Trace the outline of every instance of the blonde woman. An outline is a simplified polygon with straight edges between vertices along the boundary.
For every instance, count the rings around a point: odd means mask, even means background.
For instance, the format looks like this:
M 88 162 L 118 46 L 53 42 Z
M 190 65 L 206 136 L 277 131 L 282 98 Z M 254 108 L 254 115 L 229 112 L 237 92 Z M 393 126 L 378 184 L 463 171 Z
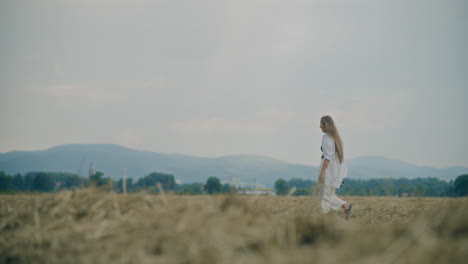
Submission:
M 319 196 L 322 209 L 325 213 L 331 210 L 336 210 L 343 208 L 345 212 L 345 218 L 348 219 L 351 214 L 352 204 L 344 201 L 337 197 L 335 193 L 337 187 L 339 189 L 344 179 L 347 175 L 347 168 L 344 162 L 343 145 L 338 131 L 332 118 L 328 115 L 322 117 L 320 121 L 320 127 L 323 133 L 325 133 L 322 138 L 322 157 L 319 172 L 319 176 L 318 180 L 319 184 Z

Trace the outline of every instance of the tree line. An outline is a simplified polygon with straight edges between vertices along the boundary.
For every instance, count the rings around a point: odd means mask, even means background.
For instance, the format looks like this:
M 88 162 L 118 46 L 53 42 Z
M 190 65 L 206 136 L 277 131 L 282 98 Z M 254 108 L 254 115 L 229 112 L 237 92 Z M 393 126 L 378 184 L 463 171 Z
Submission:
M 56 190 L 65 188 L 68 189 L 75 187 L 88 186 L 89 180 L 70 173 L 50 172 L 30 172 L 24 175 L 18 174 L 11 176 L 0 170 L 0 192 L 51 192 Z
M 443 181 L 436 178 L 425 178 L 409 179 L 405 178 L 393 179 L 374 179 L 362 180 L 346 179 L 342 187 L 337 190 L 337 194 L 355 196 L 394 196 L 459 197 L 468 195 L 468 174 L 464 174 L 449 182 Z M 75 174 L 63 172 L 30 172 L 24 175 L 19 174 L 9 175 L 0 170 L 0 192 L 6 193 L 11 192 L 50 192 L 59 191 L 64 189 L 81 188 L 92 186 L 109 189 L 120 193 L 123 189 L 123 178 L 116 181 L 104 176 L 104 173 L 99 171 L 87 178 Z M 209 177 L 205 183 L 176 184 L 174 175 L 157 172 L 153 172 L 135 181 L 131 178 L 126 179 L 126 191 L 131 192 L 146 191 L 159 193 L 157 186 L 158 182 L 163 190 L 177 194 L 193 195 L 200 194 L 233 193 L 242 189 L 226 184 L 222 184 L 218 177 Z M 277 195 L 290 195 L 294 196 L 311 195 L 314 187 L 318 184 L 314 181 L 294 178 L 287 181 L 280 178 L 274 182 L 274 189 Z
M 24 175 L 19 174 L 9 175 L 0 170 L 0 192 L 4 193 L 27 192 L 53 192 L 67 189 L 80 188 L 84 188 L 92 186 L 100 188 L 104 188 L 118 192 L 122 192 L 123 188 L 123 180 L 122 178 L 117 181 L 112 180 L 110 177 L 105 177 L 103 172 L 98 171 L 88 178 L 82 177 L 75 174 L 62 172 L 30 172 Z M 209 177 L 205 183 L 176 184 L 174 175 L 156 172 L 151 173 L 135 181 L 131 178 L 126 179 L 126 191 L 131 192 L 145 191 L 152 192 L 160 192 L 156 185 L 159 183 L 164 191 L 171 192 L 178 194 L 205 194 L 228 193 L 237 192 L 236 188 L 228 184 L 222 184 L 220 180 L 216 177 Z
M 468 195 L 468 174 L 460 175 L 454 180 L 448 182 L 440 180 L 436 178 L 422 178 L 410 179 L 406 178 L 392 179 L 394 178 L 361 180 L 355 179 L 345 179 L 341 188 L 337 189 L 337 194 L 353 196 L 400 196 L 435 197 L 460 197 Z M 294 178 L 288 181 L 281 178 L 275 181 L 274 188 L 276 193 L 280 195 L 291 195 L 295 196 L 310 195 L 317 184 L 315 181 Z

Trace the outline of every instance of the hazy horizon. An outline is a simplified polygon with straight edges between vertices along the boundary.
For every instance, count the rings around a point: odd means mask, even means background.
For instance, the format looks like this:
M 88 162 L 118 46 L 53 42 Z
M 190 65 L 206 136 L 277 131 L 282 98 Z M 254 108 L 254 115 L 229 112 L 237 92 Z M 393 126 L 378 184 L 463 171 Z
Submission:
M 73 146 L 78 145 L 82 146 L 93 145 L 109 145 L 126 148 L 131 150 L 164 154 L 171 155 L 177 155 L 193 157 L 198 158 L 219 158 L 241 156 L 245 156 L 262 157 L 269 158 L 280 161 L 285 162 L 289 164 L 304 165 L 318 167 L 318 165 L 300 163 L 288 161 L 269 155 L 242 153 L 213 156 L 192 155 L 190 154 L 170 152 L 161 152 L 149 150 L 141 149 L 134 148 L 118 144 L 110 143 L 89 143 L 91 144 L 83 143 L 79 143 L 73 144 L 67 144 L 52 146 L 48 148 L 43 149 L 31 150 L 14 150 L 6 152 L 0 152 L 0 154 L 7 154 L 10 152 L 21 151 L 30 152 L 41 151 L 45 151 L 56 148 L 67 146 Z M 394 159 L 382 156 L 376 155 L 363 155 L 350 159 L 346 159 L 346 161 L 352 160 L 367 159 L 384 159 L 390 161 L 404 162 L 411 165 L 415 165 L 425 167 L 430 167 L 438 169 L 444 169 L 458 167 L 468 168 L 463 166 L 436 167 L 428 165 L 420 165 L 414 164 L 408 161 L 398 159 Z
M 0 152 L 42 150 L 64 144 L 112 143 L 140 150 L 208 157 L 242 154 L 268 156 L 289 162 L 317 166 L 320 161 L 321 132 L 319 126 L 319 118 L 326 113 L 334 118 L 343 140 L 346 160 L 364 156 L 379 156 L 423 166 L 442 168 L 457 166 L 468 167 L 468 143 L 466 139 L 468 106 L 468 50 L 468 2 L 461 0 L 436 1 L 370 0 L 345 1 L 341 0 L 288 1 L 262 0 L 221 1 L 211 0 L 193 1 L 105 0 L 59 1 L 55 0 L 31 1 L 1 1 L 0 6 L 0 122 Z

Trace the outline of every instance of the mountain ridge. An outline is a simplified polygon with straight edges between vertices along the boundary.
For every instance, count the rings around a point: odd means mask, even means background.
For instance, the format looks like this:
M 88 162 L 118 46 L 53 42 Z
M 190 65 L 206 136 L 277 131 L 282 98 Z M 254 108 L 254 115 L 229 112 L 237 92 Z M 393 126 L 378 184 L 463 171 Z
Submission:
M 174 153 L 162 153 L 142 150 L 138 150 L 115 144 L 68 144 L 51 147 L 45 150 L 31 151 L 12 151 L 0 154 L 0 169 L 9 174 L 19 173 L 24 174 L 30 171 L 56 171 L 78 173 L 82 176 L 87 176 L 88 164 L 93 163 L 96 171 L 102 171 L 107 176 L 117 179 L 121 177 L 125 168 L 128 177 L 138 178 L 155 171 L 173 174 L 178 181 L 183 183 L 196 182 L 205 182 L 208 177 L 215 176 L 226 182 L 255 182 L 260 185 L 271 187 L 276 179 L 281 178 L 287 179 L 298 178 L 316 180 L 318 172 L 318 167 L 308 165 L 291 163 L 263 155 L 228 155 L 217 157 L 200 157 Z M 468 173 L 468 168 L 461 167 L 437 168 L 415 165 L 404 161 L 391 159 L 379 156 L 365 156 L 346 161 L 348 168 L 348 177 L 354 179 L 385 178 L 417 178 L 434 177 L 444 180 L 451 180 L 464 173 Z

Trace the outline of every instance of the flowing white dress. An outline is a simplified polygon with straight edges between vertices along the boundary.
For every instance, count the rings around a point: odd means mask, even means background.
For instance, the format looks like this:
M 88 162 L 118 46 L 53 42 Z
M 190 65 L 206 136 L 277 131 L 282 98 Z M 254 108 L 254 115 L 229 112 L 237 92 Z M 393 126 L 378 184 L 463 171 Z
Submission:
M 320 173 L 322 169 L 323 165 L 325 159 L 329 160 L 329 164 L 325 172 L 325 184 L 319 184 L 319 198 L 321 202 L 322 211 L 326 213 L 333 209 L 334 210 L 338 210 L 346 202 L 337 197 L 335 193 L 336 189 L 340 187 L 343 180 L 347 175 L 347 168 L 344 162 L 340 164 L 339 159 L 335 150 L 335 144 L 333 139 L 328 134 L 324 134 L 322 138 L 322 145 L 323 157 L 320 165 L 319 172 Z

